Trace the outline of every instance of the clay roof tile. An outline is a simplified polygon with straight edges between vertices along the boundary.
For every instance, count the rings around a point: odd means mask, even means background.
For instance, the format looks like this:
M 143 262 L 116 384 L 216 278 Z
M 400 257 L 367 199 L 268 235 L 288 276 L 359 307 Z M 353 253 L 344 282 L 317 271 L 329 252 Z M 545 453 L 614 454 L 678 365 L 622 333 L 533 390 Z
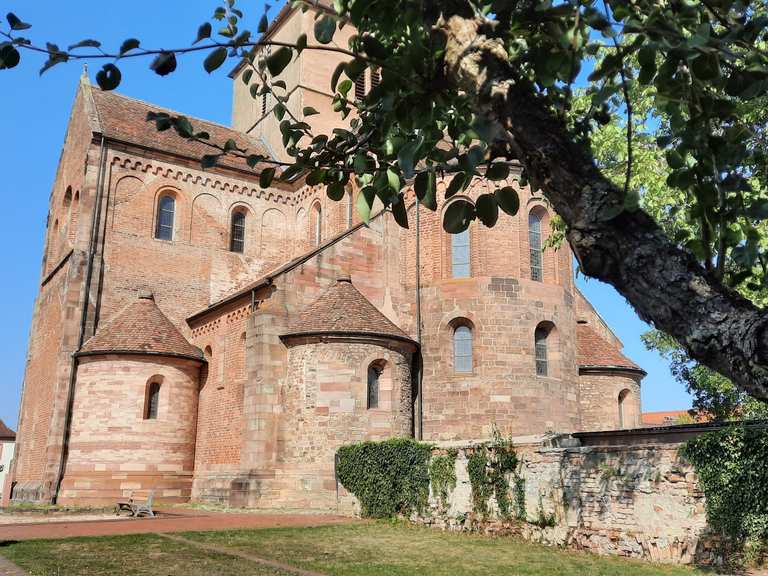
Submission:
M 628 368 L 634 370 L 642 370 L 638 365 L 624 355 L 619 348 L 602 337 L 591 327 L 587 324 L 577 324 L 577 359 L 579 367 L 613 367 Z
M 349 278 L 340 278 L 316 300 L 303 309 L 290 327 L 286 336 L 327 333 L 383 336 L 412 342 L 412 339 L 385 316 L 366 298 L 354 286 Z
M 0 419 L 0 440 L 15 440 L 17 434 L 11 429 Z
M 143 293 L 138 299 L 127 306 L 110 321 L 99 329 L 96 334 L 87 341 L 77 354 L 82 355 L 101 353 L 142 353 L 185 357 L 197 360 L 203 360 L 202 351 L 188 342 L 182 334 L 157 306 L 151 294 Z

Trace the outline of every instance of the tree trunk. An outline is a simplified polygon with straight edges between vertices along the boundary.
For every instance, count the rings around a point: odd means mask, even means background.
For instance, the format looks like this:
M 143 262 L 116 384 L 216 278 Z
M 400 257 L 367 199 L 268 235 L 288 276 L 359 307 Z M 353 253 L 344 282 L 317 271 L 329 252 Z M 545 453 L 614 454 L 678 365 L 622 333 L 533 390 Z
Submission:
M 447 40 L 446 75 L 456 87 L 476 96 L 476 109 L 503 128 L 510 154 L 524 165 L 534 186 L 539 188 L 566 224 L 568 241 L 585 274 L 611 284 L 628 300 L 642 318 L 677 339 L 695 360 L 731 379 L 736 386 L 758 399 L 768 400 L 768 315 L 706 272 L 690 253 L 671 242 L 654 220 L 641 210 L 624 211 L 624 193 L 600 173 L 587 146 L 575 142 L 564 125 L 525 81 L 517 81 L 502 41 L 483 34 L 483 21 L 454 16 L 438 23 Z

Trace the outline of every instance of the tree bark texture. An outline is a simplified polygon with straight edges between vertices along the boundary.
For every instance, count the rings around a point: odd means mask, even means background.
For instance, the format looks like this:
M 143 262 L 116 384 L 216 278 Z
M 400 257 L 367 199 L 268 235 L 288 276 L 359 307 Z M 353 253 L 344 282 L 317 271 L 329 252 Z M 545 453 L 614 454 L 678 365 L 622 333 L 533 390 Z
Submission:
M 493 37 L 490 25 L 479 19 L 451 16 L 437 24 L 447 38 L 446 76 L 458 88 L 476 97 L 476 109 L 501 127 L 510 151 L 510 158 L 515 158 L 525 166 L 532 184 L 539 188 L 566 224 L 568 241 L 585 274 L 611 284 L 625 297 L 643 319 L 677 339 L 694 359 L 729 378 L 740 388 L 758 399 L 768 400 L 768 315 L 706 272 L 690 253 L 671 242 L 651 217 L 641 210 L 624 211 L 624 192 L 609 181 L 598 169 L 588 147 L 575 142 L 562 121 L 556 117 L 525 80 L 517 81 L 502 40 Z

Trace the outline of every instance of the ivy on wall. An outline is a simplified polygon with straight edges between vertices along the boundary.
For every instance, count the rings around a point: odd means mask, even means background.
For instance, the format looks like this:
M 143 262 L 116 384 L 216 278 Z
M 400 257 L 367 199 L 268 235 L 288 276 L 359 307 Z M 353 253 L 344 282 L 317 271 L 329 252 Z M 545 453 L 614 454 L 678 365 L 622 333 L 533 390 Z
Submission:
M 698 476 L 700 486 L 706 498 L 707 519 L 710 527 L 726 536 L 737 545 L 744 546 L 749 555 L 764 557 L 768 551 L 768 427 L 757 428 L 742 424 L 735 424 L 727 428 L 701 435 L 686 443 L 681 449 L 681 455 L 692 463 Z
M 476 447 L 469 456 L 467 466 L 472 492 L 473 510 L 485 517 L 489 512 L 489 496 L 494 495 L 501 516 L 506 519 L 511 516 L 509 490 L 508 474 L 515 472 L 518 462 L 517 455 L 509 442 L 505 442 L 503 438 L 494 429 L 494 441 L 490 444 L 482 444 Z M 518 517 L 525 514 L 524 493 L 522 504 L 519 500 L 520 496 L 516 493 L 515 514 Z
M 360 501 L 362 517 L 387 518 L 400 514 L 408 516 L 413 512 L 422 512 L 428 503 L 430 479 L 429 466 L 432 446 L 407 438 L 397 438 L 379 442 L 369 441 L 341 447 L 337 453 L 337 477 L 341 484 Z
M 456 486 L 457 479 L 455 469 L 455 464 L 458 453 L 457 449 L 449 449 L 446 454 L 432 457 L 429 468 L 429 473 L 432 491 L 437 498 L 443 511 L 448 508 L 448 498 Z

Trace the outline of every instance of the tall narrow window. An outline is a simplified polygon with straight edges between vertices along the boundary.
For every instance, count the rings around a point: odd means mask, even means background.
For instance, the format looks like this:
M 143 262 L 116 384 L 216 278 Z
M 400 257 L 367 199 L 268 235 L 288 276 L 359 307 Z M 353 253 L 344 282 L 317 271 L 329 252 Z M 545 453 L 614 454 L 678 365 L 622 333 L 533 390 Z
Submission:
M 368 368 L 367 377 L 367 409 L 377 409 L 379 406 L 379 382 L 382 371 L 381 367 L 375 364 L 371 364 Z
M 246 217 L 244 212 L 240 211 L 237 211 L 232 214 L 231 222 L 230 241 L 230 251 L 235 252 L 242 253 L 244 252 L 245 238 L 245 221 Z
M 470 327 L 465 325 L 460 325 L 455 328 L 453 336 L 454 354 L 454 371 L 458 373 L 471 373 L 473 369 L 472 348 L 472 331 Z
M 355 80 L 354 86 L 355 88 L 354 94 L 357 101 L 363 100 L 366 94 L 366 75 L 365 71 L 361 72 Z
M 627 389 L 623 389 L 620 393 L 618 397 L 618 415 L 619 429 L 623 429 L 627 424 L 627 420 L 626 416 L 625 411 L 626 400 L 629 395 L 630 391 Z
M 465 278 L 470 276 L 470 236 L 469 229 L 457 234 L 451 235 L 451 270 L 453 278 Z
M 548 376 L 548 361 L 547 338 L 550 330 L 543 326 L 538 326 L 535 331 L 535 356 L 536 372 L 537 376 Z
M 529 213 L 529 241 L 530 255 L 531 279 L 537 281 L 543 281 L 542 250 L 541 221 L 541 216 L 535 212 Z
M 322 238 L 322 209 L 320 204 L 316 203 L 313 208 L 312 213 L 312 231 L 313 241 L 315 246 L 319 246 L 321 242 Z
M 351 228 L 353 224 L 353 195 L 352 190 L 347 190 L 347 228 Z
M 159 405 L 160 383 L 156 382 L 150 383 L 147 398 L 145 417 L 147 419 L 157 419 Z
M 167 195 L 161 197 L 158 204 L 157 216 L 155 236 L 158 239 L 171 241 L 173 238 L 175 211 L 175 199 L 171 196 Z

